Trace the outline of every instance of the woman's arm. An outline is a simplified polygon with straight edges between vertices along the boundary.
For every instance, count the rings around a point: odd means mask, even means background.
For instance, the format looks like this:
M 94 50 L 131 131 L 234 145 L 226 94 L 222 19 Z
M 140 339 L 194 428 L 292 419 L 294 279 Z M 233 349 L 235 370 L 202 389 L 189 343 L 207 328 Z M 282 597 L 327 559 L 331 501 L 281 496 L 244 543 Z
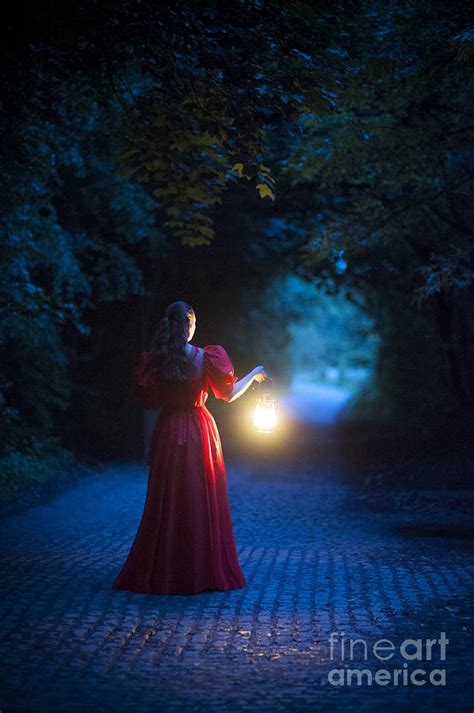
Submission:
M 147 464 L 149 464 L 150 454 L 151 439 L 157 419 L 160 415 L 161 409 L 154 410 L 144 410 L 144 459 Z
M 233 389 L 228 400 L 228 402 L 234 401 L 245 393 L 245 392 L 250 386 L 254 380 L 260 382 L 264 380 L 267 376 L 263 366 L 258 366 L 241 379 L 235 382 Z

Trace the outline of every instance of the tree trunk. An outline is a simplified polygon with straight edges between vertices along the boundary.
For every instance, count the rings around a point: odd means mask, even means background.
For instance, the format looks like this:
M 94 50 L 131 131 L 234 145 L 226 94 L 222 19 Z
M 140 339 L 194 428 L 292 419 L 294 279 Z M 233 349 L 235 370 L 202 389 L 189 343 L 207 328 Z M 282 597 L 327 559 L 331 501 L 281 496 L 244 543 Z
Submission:
M 461 407 L 467 406 L 468 400 L 466 392 L 463 385 L 462 375 L 459 366 L 453 336 L 453 321 L 454 307 L 453 302 L 447 299 L 445 295 L 441 294 L 437 294 L 434 298 L 434 313 L 441 341 L 443 355 L 452 389 L 453 396 Z
M 460 357 L 462 374 L 464 378 L 464 388 L 466 392 L 469 403 L 472 403 L 474 394 L 472 362 L 474 357 L 472 348 L 473 342 L 473 326 L 466 312 L 467 305 L 469 305 L 469 300 L 462 300 L 457 305 L 456 314 L 459 331 L 461 350 Z

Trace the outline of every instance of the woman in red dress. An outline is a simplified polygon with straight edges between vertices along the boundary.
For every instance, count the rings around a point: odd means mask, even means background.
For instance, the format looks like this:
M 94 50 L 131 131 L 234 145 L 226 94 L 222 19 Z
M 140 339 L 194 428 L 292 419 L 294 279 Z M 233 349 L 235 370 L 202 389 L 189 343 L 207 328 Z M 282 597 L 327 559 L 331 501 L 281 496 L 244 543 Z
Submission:
M 222 346 L 210 345 L 200 348 L 190 345 L 196 326 L 194 310 L 187 303 L 180 301 L 169 305 L 154 337 L 150 351 L 141 353 L 134 374 L 134 394 L 146 410 L 160 410 L 153 430 L 147 460 L 149 466 L 146 498 L 140 524 L 127 558 L 113 584 L 113 589 L 155 594 L 189 594 L 205 591 L 241 589 L 247 584 L 238 560 L 227 493 L 226 474 L 220 438 L 214 418 L 205 405 L 210 385 L 215 396 L 231 402 L 242 395 L 254 380 L 263 381 L 267 375 L 260 365 L 238 381 L 230 358 Z

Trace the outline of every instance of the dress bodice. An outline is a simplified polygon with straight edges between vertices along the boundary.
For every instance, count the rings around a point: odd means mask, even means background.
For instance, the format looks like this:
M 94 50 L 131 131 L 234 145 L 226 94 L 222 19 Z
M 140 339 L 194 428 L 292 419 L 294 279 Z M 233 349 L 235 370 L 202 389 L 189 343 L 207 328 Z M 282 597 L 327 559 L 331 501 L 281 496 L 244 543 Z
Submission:
M 194 352 L 191 356 L 193 372 L 185 382 L 176 382 L 166 381 L 157 377 L 154 367 L 154 355 L 149 352 L 141 352 L 133 376 L 133 394 L 145 409 L 155 409 L 159 408 L 174 409 L 183 409 L 203 407 L 207 401 L 209 386 L 217 398 L 228 400 L 232 391 L 236 378 L 233 365 L 225 349 L 219 345 L 208 345 L 201 348 L 193 347 Z

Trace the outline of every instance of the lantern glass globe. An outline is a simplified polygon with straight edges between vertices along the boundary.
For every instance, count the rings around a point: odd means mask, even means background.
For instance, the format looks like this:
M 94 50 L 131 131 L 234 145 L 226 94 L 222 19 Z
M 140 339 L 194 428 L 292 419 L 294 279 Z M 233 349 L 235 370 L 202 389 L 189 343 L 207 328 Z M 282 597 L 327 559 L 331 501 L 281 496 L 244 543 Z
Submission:
M 275 408 L 273 400 L 267 399 L 263 399 L 257 403 L 255 410 L 253 419 L 255 427 L 260 431 L 265 432 L 272 432 L 276 424 L 276 417 Z

